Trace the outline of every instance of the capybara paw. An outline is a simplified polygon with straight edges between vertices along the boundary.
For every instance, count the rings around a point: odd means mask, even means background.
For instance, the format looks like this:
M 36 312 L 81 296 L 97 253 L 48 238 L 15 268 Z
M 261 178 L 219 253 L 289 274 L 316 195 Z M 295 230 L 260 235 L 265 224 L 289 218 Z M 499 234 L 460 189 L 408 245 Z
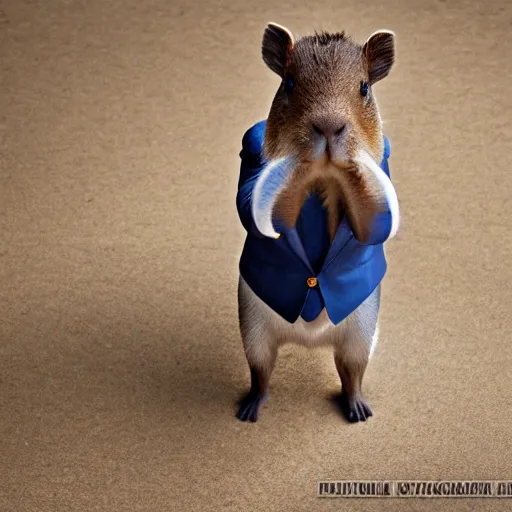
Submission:
M 261 396 L 256 395 L 250 391 L 242 400 L 237 414 L 237 418 L 244 421 L 256 422 L 262 405 L 265 403 L 269 396 L 268 392 Z
M 355 423 L 361 421 L 366 421 L 369 417 L 373 415 L 372 411 L 365 401 L 361 395 L 354 395 L 353 397 L 349 398 L 347 394 L 343 392 L 342 397 L 343 410 L 347 420 L 351 423 Z

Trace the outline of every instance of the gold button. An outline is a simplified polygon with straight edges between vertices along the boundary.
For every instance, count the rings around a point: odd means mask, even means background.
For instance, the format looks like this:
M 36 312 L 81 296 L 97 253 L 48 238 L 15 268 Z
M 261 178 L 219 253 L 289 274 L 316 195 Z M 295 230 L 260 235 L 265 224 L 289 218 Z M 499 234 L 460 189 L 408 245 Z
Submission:
M 307 282 L 308 286 L 312 288 L 316 286 L 317 284 L 317 279 L 315 277 L 311 277 L 307 279 Z

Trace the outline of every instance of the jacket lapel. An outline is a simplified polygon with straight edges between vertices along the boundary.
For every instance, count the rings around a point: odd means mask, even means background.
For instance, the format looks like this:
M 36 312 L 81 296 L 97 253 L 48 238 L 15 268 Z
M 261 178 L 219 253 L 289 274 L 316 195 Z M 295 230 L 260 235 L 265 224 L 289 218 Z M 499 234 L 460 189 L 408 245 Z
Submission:
M 339 253 L 345 246 L 353 236 L 352 232 L 348 223 L 346 214 L 342 219 L 339 225 L 324 262 L 322 266 L 322 270 L 330 264 Z
M 339 253 L 343 249 L 353 236 L 352 232 L 345 216 L 343 218 L 338 228 L 332 243 L 330 246 L 322 267 L 322 270 L 326 268 L 335 258 Z M 311 275 L 315 275 L 306 253 L 304 247 L 295 227 L 287 230 L 283 230 L 284 237 L 291 251 L 301 260 L 311 273 Z
M 293 252 L 295 253 L 308 269 L 311 273 L 311 275 L 315 275 L 314 274 L 312 267 L 307 256 L 303 245 L 301 240 L 295 227 L 284 231 L 284 235 L 287 242 Z

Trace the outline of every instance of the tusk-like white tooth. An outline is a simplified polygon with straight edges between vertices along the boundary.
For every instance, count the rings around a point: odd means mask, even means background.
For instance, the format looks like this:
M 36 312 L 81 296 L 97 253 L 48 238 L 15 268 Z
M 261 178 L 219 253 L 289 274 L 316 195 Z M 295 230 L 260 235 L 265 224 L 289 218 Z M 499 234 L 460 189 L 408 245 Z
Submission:
M 279 238 L 280 234 L 276 232 L 272 223 L 272 213 L 279 193 L 284 189 L 296 166 L 294 160 L 290 157 L 283 157 L 283 158 L 272 161 L 264 168 L 257 180 L 253 189 L 251 209 L 254 221 L 259 232 L 268 237 L 275 238 Z
M 391 181 L 387 175 L 375 161 L 368 152 L 361 150 L 355 159 L 358 162 L 371 170 L 381 188 L 391 214 L 391 228 L 388 240 L 395 236 L 399 227 L 399 205 L 397 195 L 394 187 Z

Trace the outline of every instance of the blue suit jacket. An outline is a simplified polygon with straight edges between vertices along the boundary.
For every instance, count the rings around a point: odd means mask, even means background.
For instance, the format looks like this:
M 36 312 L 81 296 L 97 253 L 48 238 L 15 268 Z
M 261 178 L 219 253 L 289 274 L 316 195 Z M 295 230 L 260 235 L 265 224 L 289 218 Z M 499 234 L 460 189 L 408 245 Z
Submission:
M 345 217 L 342 221 L 330 245 L 327 226 L 327 213 L 317 195 L 310 195 L 304 204 L 295 229 L 285 230 L 280 226 L 278 230 L 282 235 L 277 239 L 265 237 L 257 229 L 252 218 L 251 207 L 252 190 L 257 179 L 266 164 L 262 152 L 266 120 L 253 125 L 244 135 L 242 142 L 240 175 L 236 200 L 238 214 L 247 234 L 239 265 L 241 275 L 256 295 L 283 318 L 292 323 L 300 316 L 306 321 L 314 320 L 325 306 L 331 322 L 338 324 L 359 306 L 373 291 L 383 279 L 387 267 L 382 243 L 375 236 L 368 244 L 362 244 L 355 239 Z M 384 138 L 385 150 L 381 167 L 389 177 L 388 159 L 390 155 L 389 139 Z M 313 288 L 308 285 L 309 277 L 316 277 L 317 283 Z

